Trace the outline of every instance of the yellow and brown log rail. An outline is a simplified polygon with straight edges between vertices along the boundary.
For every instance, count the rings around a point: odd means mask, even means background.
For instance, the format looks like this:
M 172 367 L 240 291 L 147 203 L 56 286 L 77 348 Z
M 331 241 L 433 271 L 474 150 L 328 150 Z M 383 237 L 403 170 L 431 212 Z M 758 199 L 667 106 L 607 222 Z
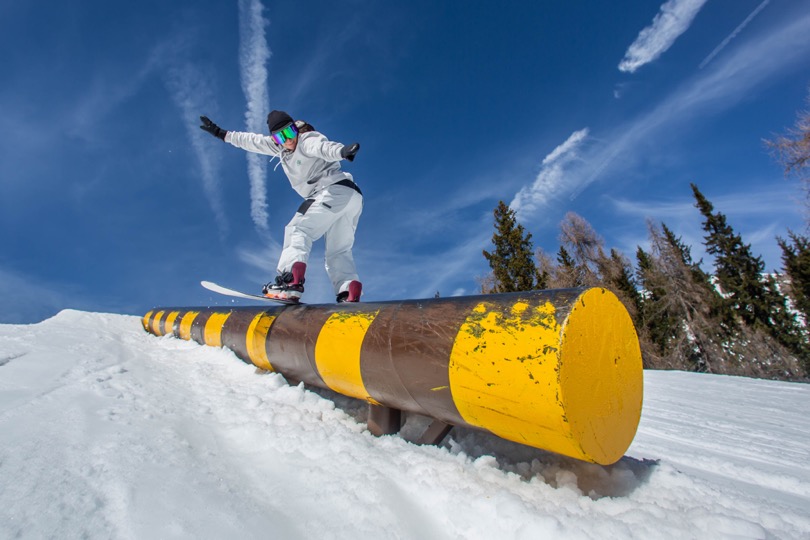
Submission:
M 443 425 L 478 428 L 509 440 L 591 462 L 608 465 L 618 460 L 632 443 L 640 418 L 643 394 L 643 370 L 638 339 L 630 317 L 616 296 L 601 287 L 378 303 L 247 307 L 157 308 L 143 316 L 144 329 L 158 336 L 167 335 L 232 350 L 239 358 L 262 369 L 279 372 L 289 379 L 332 390 L 371 403 L 369 425 L 373 433 L 397 431 L 400 418 L 390 412 L 406 411 L 431 417 Z

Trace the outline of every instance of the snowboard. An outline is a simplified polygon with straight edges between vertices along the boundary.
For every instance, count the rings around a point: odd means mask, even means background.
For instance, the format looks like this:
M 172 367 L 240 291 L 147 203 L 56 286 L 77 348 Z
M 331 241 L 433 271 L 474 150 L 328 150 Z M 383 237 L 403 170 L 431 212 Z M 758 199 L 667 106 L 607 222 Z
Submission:
M 297 300 L 291 300 L 275 299 L 260 295 L 256 295 L 239 291 L 225 287 L 209 281 L 200 281 L 201 285 L 208 290 L 221 294 L 234 297 L 248 299 L 259 300 L 278 303 L 286 305 L 301 305 L 304 303 Z

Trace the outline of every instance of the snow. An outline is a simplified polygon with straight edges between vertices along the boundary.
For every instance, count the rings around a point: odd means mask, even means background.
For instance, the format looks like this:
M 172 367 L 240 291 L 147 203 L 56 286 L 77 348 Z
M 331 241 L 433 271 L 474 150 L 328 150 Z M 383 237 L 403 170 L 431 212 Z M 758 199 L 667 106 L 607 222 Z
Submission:
M 638 434 L 624 458 L 610 468 L 584 463 L 514 444 L 480 432 L 454 430 L 442 447 L 417 446 L 404 439 L 424 426 L 425 418 L 411 417 L 401 436 L 373 437 L 364 427 L 364 404 L 329 392 L 289 386 L 280 374 L 259 373 L 228 351 L 144 333 L 139 317 L 67 311 L 36 325 L 0 325 L 0 538 L 347 538 L 480 539 L 595 538 L 810 538 L 810 389 L 809 385 L 677 372 L 645 371 L 645 402 Z

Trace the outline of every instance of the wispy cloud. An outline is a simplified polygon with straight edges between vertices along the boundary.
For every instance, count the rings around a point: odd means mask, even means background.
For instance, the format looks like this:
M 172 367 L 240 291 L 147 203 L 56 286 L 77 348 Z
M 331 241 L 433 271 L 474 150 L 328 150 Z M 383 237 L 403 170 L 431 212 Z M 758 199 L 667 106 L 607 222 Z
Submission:
M 564 179 L 564 173 L 567 165 L 578 160 L 579 156 L 578 150 L 589 135 L 589 129 L 585 128 L 575 132 L 563 143 L 556 148 L 543 159 L 541 169 L 533 183 L 520 190 L 509 205 L 521 218 L 532 213 L 545 204 L 560 191 L 560 187 Z
M 786 182 L 780 186 L 769 185 L 767 189 L 754 192 L 738 192 L 710 197 L 711 201 L 718 211 L 741 218 L 745 218 L 757 216 L 768 216 L 785 212 L 791 213 L 796 211 L 796 202 L 793 197 L 795 188 Z M 679 199 L 655 200 L 632 200 L 624 198 L 609 198 L 619 214 L 626 215 L 632 215 L 645 218 L 649 217 L 664 220 L 672 218 L 681 218 L 685 216 L 694 217 L 697 210 L 692 198 L 683 197 Z
M 784 228 L 783 223 L 774 223 L 772 216 L 794 216 L 797 223 L 801 223 L 800 208 L 795 198 L 798 193 L 796 186 L 785 182 L 777 185 L 768 185 L 766 189 L 729 193 L 720 195 L 706 194 L 716 211 L 726 215 L 730 224 L 766 263 L 768 268 L 780 268 L 781 250 L 773 240 Z M 702 219 L 689 190 L 684 195 L 665 200 L 633 200 L 625 198 L 607 198 L 618 215 L 665 223 L 691 247 L 693 258 L 711 261 L 712 257 L 705 252 L 704 233 L 701 227 Z M 646 246 L 646 237 L 626 237 L 619 247 L 626 253 L 633 253 L 637 245 Z
M 739 26 L 716 47 L 699 65 L 699 69 L 703 69 L 714 57 L 728 45 L 730 41 L 736 37 L 758 14 L 763 9 L 770 3 L 770 0 L 764 0 Z
M 268 23 L 263 14 L 264 9 L 260 0 L 239 0 L 240 66 L 242 89 L 247 101 L 246 120 L 246 130 L 254 132 L 262 132 L 266 130 L 265 120 L 269 101 L 267 83 L 268 74 L 266 65 L 271 55 L 266 39 L 265 30 Z M 251 206 L 251 216 L 256 228 L 262 232 L 268 232 L 268 218 L 266 193 L 267 158 L 247 152 L 248 173 L 250 184 Z
M 652 24 L 641 31 L 635 41 L 630 45 L 618 67 L 620 71 L 632 73 L 644 65 L 653 61 L 670 48 L 677 38 L 687 30 L 698 12 L 707 0 L 669 0 L 661 6 L 659 13 L 654 18 Z
M 418 296 L 424 298 L 432 297 L 436 292 L 440 292 L 443 296 L 451 296 L 444 290 L 449 277 L 469 274 L 471 268 L 474 268 L 476 263 L 482 259 L 482 249 L 492 249 L 490 242 L 492 232 L 488 231 L 471 235 L 466 240 L 455 245 L 451 251 L 445 253 L 440 257 L 435 257 L 425 263 L 426 268 L 432 269 L 431 273 L 426 275 L 422 288 L 418 292 Z M 455 290 L 451 295 L 458 295 L 470 292 L 474 293 L 480 291 Z M 491 220 L 487 219 L 487 223 L 491 225 Z
M 219 165 L 221 154 L 218 146 L 211 144 L 210 136 L 198 128 L 200 111 L 216 111 L 213 93 L 208 82 L 210 78 L 203 75 L 198 68 L 189 63 L 172 60 L 170 56 L 163 56 L 163 61 L 168 62 L 165 78 L 167 87 L 173 100 L 180 110 L 185 127 L 200 169 L 203 192 L 214 214 L 221 238 L 227 236 L 229 225 L 223 206 L 219 175 Z
M 740 46 L 723 60 L 712 63 L 713 69 L 702 71 L 695 77 L 675 90 L 650 111 L 601 135 L 600 139 L 584 148 L 580 148 L 578 132 L 570 137 L 559 149 L 555 149 L 549 156 L 561 156 L 549 163 L 544 162 L 543 168 L 533 184 L 520 190 L 512 204 L 525 217 L 540 210 L 555 198 L 567 195 L 574 198 L 596 180 L 632 167 L 648 149 L 649 142 L 662 132 L 690 122 L 700 115 L 714 115 L 734 106 L 742 97 L 751 95 L 757 87 L 779 76 L 781 72 L 805 61 L 810 51 L 810 14 L 782 26 L 774 28 L 770 34 Z M 573 155 L 563 150 L 569 148 Z

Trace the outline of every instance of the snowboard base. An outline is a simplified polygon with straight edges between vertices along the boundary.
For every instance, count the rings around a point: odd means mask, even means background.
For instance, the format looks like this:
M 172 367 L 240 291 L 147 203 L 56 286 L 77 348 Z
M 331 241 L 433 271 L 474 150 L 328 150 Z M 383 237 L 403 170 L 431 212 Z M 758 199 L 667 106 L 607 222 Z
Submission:
M 297 300 L 289 300 L 269 298 L 265 296 L 246 293 L 225 287 L 209 281 L 201 281 L 200 284 L 205 288 L 213 292 L 228 296 L 240 298 L 265 301 L 278 303 L 286 305 L 301 305 L 304 303 Z

